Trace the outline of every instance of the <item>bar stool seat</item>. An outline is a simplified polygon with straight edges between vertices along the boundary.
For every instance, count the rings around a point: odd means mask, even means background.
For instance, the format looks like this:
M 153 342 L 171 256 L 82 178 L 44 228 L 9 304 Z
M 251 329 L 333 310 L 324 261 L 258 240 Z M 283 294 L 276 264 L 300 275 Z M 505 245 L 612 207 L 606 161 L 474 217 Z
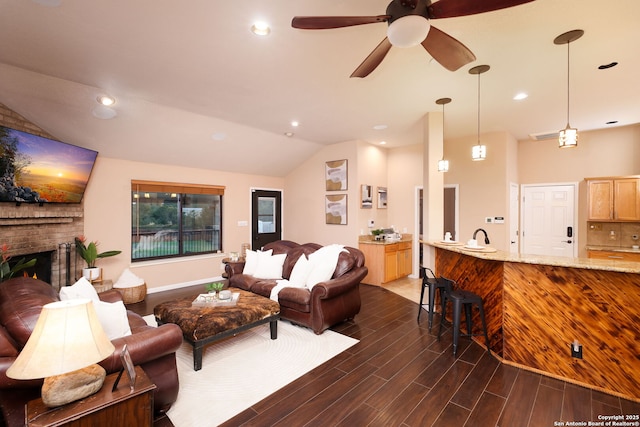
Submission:
M 455 282 L 449 279 L 443 278 L 439 280 L 445 284 L 443 302 L 443 306 L 446 310 L 446 302 L 452 301 L 452 317 L 453 339 L 453 355 L 456 356 L 459 336 L 468 337 L 484 335 L 487 347 L 487 350 L 490 354 L 490 344 L 488 336 L 482 298 L 478 295 L 467 290 L 455 289 Z M 482 334 L 473 334 L 472 327 L 472 311 L 473 306 L 477 307 L 479 312 L 482 325 Z M 460 334 L 460 322 L 461 312 L 464 307 L 467 331 L 467 334 Z M 442 321 L 438 333 L 438 339 L 440 339 L 442 328 Z M 443 317 L 445 312 L 443 309 Z
M 428 330 L 431 331 L 433 321 L 436 291 L 439 290 L 442 309 L 440 313 L 444 313 L 444 301 L 443 294 L 446 284 L 437 278 L 432 270 L 428 267 L 420 266 L 422 281 L 419 309 L 417 319 L 419 323 L 421 313 L 424 306 L 424 301 L 425 288 L 429 289 L 428 298 L 428 305 L 427 309 L 428 313 Z M 427 272 L 431 273 L 432 277 L 428 277 Z

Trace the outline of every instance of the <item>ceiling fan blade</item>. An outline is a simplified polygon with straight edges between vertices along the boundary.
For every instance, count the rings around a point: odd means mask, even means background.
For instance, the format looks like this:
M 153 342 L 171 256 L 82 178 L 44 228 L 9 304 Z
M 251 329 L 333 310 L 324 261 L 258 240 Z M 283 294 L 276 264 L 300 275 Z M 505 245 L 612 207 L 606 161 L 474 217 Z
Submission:
M 450 71 L 455 71 L 461 67 L 475 60 L 475 56 L 464 44 L 435 27 L 431 26 L 429 32 L 422 45 L 437 62 Z
M 381 43 L 376 47 L 351 75 L 350 77 L 356 77 L 363 78 L 367 76 L 380 64 L 391 48 L 392 46 L 389 40 L 385 37 Z
M 390 19 L 390 15 L 379 15 L 377 16 L 306 16 L 294 17 L 291 24 L 293 28 L 304 29 L 330 29 L 374 23 L 385 22 Z
M 511 7 L 534 1 L 534 0 L 449 0 L 439 0 L 428 7 L 428 16 L 430 19 L 445 18 L 472 15 Z

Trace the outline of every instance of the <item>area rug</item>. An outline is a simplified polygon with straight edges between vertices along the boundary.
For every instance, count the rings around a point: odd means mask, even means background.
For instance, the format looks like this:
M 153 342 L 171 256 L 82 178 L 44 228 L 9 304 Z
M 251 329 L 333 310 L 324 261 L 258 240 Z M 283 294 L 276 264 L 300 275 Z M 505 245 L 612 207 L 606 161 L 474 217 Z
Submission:
M 180 385 L 179 397 L 168 412 L 169 418 L 176 427 L 215 426 L 229 419 L 358 342 L 354 339 L 329 330 L 318 336 L 309 329 L 293 325 L 286 321 L 278 321 L 278 339 L 270 340 L 269 324 L 261 325 L 234 337 L 206 347 L 203 356 L 203 368 L 197 372 L 193 370 L 192 346 L 184 343 L 177 353 L 177 362 Z M 146 316 L 144 320 L 155 327 L 153 316 Z

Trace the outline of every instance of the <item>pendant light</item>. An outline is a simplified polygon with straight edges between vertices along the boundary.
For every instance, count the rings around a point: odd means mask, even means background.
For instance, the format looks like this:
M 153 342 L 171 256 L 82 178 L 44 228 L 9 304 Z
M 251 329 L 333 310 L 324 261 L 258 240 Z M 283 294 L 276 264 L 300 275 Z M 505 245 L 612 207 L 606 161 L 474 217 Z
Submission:
M 567 148 L 576 147 L 578 143 L 578 134 L 576 128 L 571 128 L 569 123 L 570 87 L 570 74 L 569 47 L 570 43 L 580 38 L 584 34 L 584 30 L 574 30 L 567 32 L 560 35 L 554 39 L 554 44 L 558 45 L 567 44 L 567 127 L 559 132 L 559 148 Z
M 443 142 L 444 146 L 444 130 L 445 126 L 444 115 L 444 106 L 451 102 L 451 98 L 441 98 L 435 101 L 437 105 L 442 105 L 442 120 Z M 444 152 L 443 154 L 443 158 L 438 161 L 438 172 L 447 172 L 449 169 L 449 161 L 444 159 Z
M 486 146 L 481 144 L 480 143 L 480 75 L 486 72 L 490 69 L 490 65 L 480 65 L 470 69 L 469 72 L 471 74 L 478 75 L 478 103 L 477 136 L 477 144 L 472 147 L 472 161 L 478 161 L 486 159 Z

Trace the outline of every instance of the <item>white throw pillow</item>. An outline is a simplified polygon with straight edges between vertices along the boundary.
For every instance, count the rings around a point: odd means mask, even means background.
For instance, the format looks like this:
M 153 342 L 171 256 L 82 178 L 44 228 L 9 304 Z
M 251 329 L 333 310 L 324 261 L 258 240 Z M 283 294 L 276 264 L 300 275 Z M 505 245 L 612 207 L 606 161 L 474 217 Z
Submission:
M 341 252 L 346 251 L 343 245 L 332 244 L 321 248 L 309 255 L 309 260 L 313 263 L 313 268 L 307 279 L 306 286 L 311 290 L 316 284 L 330 280 L 336 268 L 339 256 Z
M 304 287 L 313 268 L 313 263 L 308 260 L 303 253 L 298 259 L 292 270 L 289 280 L 292 286 L 299 287 Z
M 264 252 L 259 254 L 258 259 L 258 265 L 254 274 L 252 275 L 256 278 L 265 279 L 282 279 L 282 275 L 283 265 L 286 258 L 286 254 L 281 254 L 269 256 L 265 256 Z
M 93 304 L 101 324 L 108 338 L 111 340 L 125 336 L 131 335 L 130 325 L 129 325 L 127 316 L 126 307 L 122 301 L 111 303 L 100 301 L 94 301 Z
M 74 285 L 70 286 L 62 287 L 59 293 L 60 300 L 81 299 L 89 299 L 93 301 L 100 301 L 99 297 L 97 292 L 93 286 L 86 278 L 82 277 Z
M 245 264 L 243 270 L 243 274 L 254 275 L 257 269 L 259 262 L 260 257 L 265 256 L 271 256 L 273 251 L 271 249 L 267 251 L 259 251 L 247 250 L 245 257 Z

